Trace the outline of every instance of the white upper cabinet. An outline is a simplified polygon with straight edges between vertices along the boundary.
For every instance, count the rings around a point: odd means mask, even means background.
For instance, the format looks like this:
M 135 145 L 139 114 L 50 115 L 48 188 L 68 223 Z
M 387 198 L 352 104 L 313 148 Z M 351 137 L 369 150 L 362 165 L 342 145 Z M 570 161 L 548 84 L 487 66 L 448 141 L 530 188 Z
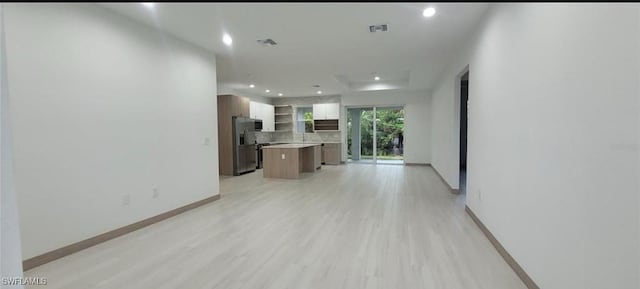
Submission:
M 339 103 L 327 103 L 326 105 L 325 103 L 326 113 L 326 119 L 331 119 L 331 120 L 335 119 L 339 119 L 340 111 Z
M 313 104 L 313 119 L 316 120 L 322 120 L 326 119 L 326 109 L 325 104 Z
M 259 107 L 258 107 L 260 103 L 252 101 L 250 101 L 250 118 L 256 119 L 260 119 L 257 117 L 259 113 L 258 114 Z
M 263 104 L 263 117 L 264 115 L 263 124 L 263 131 L 275 131 L 275 115 L 274 106 L 272 105 L 267 104 Z
M 274 106 L 272 105 L 251 101 L 250 104 L 250 118 L 262 120 L 263 122 L 263 132 L 270 131 L 275 131 L 275 125 Z
M 340 110 L 339 103 L 326 103 L 322 104 L 313 104 L 313 120 L 335 120 L 339 119 L 339 112 Z

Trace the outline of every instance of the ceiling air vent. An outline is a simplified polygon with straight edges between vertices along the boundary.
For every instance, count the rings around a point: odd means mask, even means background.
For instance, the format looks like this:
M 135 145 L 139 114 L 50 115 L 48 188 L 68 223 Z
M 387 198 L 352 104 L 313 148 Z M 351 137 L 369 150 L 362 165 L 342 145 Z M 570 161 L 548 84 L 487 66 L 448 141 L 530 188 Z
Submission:
M 373 25 L 369 26 L 369 31 L 373 33 L 380 31 L 384 32 L 388 30 L 388 25 L 386 24 L 383 24 L 379 25 Z
M 258 43 L 264 46 L 274 46 L 278 44 L 272 39 L 268 38 L 267 39 L 257 40 Z

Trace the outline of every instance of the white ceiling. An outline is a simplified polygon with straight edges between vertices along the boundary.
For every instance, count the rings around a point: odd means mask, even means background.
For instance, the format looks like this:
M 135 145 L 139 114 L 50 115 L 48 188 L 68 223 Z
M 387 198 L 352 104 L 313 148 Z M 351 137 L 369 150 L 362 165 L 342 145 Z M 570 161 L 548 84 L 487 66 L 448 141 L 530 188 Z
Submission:
M 476 3 L 232 3 L 158 3 L 151 9 L 136 3 L 109 3 L 104 5 L 116 11 L 216 53 L 218 65 L 218 82 L 241 92 L 274 97 L 280 92 L 287 96 L 304 96 L 315 95 L 318 89 L 310 86 L 319 83 L 324 94 L 340 94 L 351 91 L 386 89 L 430 89 L 443 69 L 485 12 L 488 5 Z M 386 32 L 369 33 L 368 25 L 388 24 L 390 29 Z M 437 8 L 437 14 L 431 18 L 422 17 L 422 9 L 430 6 Z M 279 44 L 273 47 L 262 47 L 255 40 L 271 38 Z M 231 47 L 225 46 L 221 40 L 224 32 L 232 35 L 233 43 Z M 374 73 L 381 77 L 380 81 L 373 81 Z M 249 83 L 255 84 L 256 88 L 248 88 Z M 270 89 L 271 93 L 265 93 L 264 89 Z

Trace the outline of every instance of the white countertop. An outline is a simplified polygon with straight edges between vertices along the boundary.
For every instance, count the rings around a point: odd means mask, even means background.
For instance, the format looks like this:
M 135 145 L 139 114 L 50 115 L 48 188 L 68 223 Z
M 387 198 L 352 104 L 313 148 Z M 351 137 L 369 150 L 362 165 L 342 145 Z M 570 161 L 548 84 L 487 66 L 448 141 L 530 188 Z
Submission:
M 322 144 L 316 143 L 310 143 L 300 144 L 291 143 L 287 144 L 283 144 L 266 146 L 262 147 L 262 149 L 298 149 L 316 146 L 320 146 Z
M 272 145 L 287 144 L 327 144 L 332 143 L 330 144 L 337 143 L 342 143 L 340 142 L 329 141 L 325 142 L 299 142 L 281 141 L 271 141 L 273 142 L 261 143 L 258 144 L 268 144 Z

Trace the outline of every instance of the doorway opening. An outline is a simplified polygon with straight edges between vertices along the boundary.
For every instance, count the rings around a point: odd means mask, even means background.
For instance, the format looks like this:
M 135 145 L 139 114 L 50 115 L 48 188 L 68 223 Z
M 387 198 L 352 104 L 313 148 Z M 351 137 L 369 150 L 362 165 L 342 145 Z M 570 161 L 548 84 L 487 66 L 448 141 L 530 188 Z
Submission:
M 459 191 L 462 195 L 466 193 L 466 182 L 467 176 L 466 172 L 467 166 L 467 146 L 468 124 L 468 100 L 469 78 L 469 71 L 467 71 L 460 77 L 460 119 L 459 154 Z
M 385 164 L 404 164 L 404 106 L 381 107 L 371 106 L 369 107 L 357 107 L 347 108 L 347 147 L 348 161 L 354 163 Z

